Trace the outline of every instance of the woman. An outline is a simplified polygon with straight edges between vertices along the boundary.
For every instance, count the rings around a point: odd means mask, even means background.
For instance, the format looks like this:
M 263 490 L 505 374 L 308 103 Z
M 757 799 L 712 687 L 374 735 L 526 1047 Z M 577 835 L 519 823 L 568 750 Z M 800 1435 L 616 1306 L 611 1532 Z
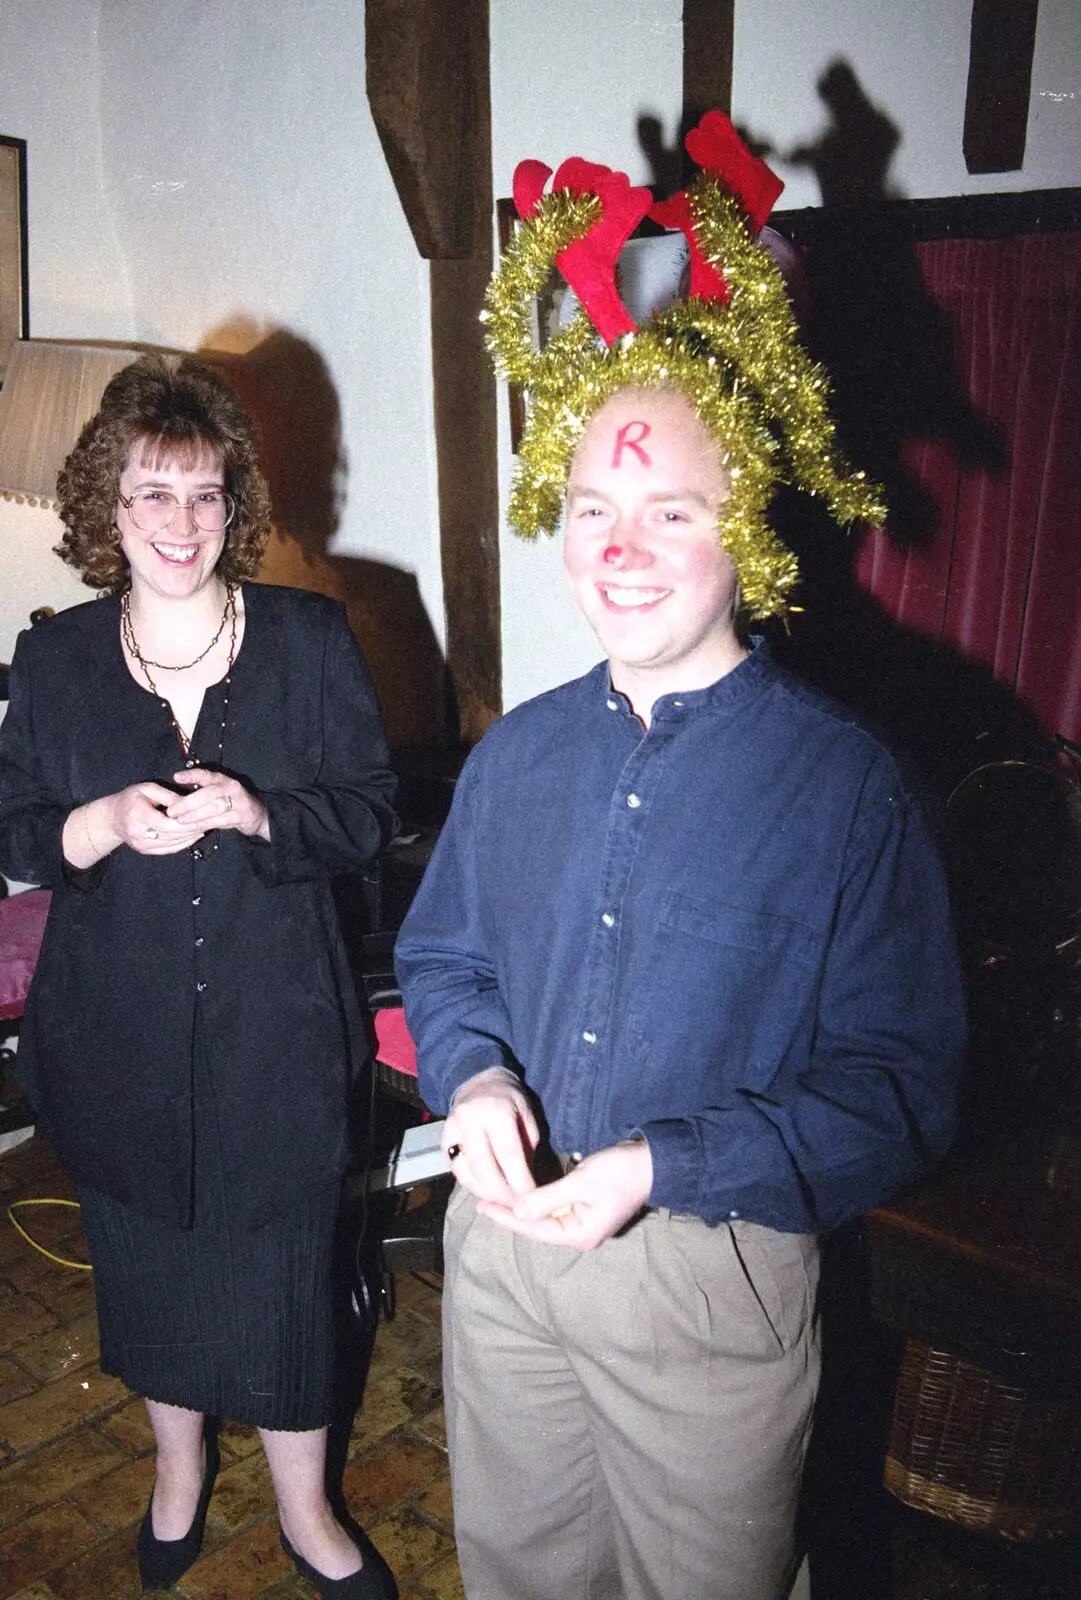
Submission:
M 353 1524 L 356 1541 L 334 1518 L 323 1487 L 332 1369 L 329 1261 L 340 1178 L 347 1160 L 347 1094 L 366 1047 L 328 880 L 368 863 L 393 834 L 392 778 L 373 688 L 340 606 L 313 594 L 252 584 L 268 532 L 269 505 L 248 417 L 227 384 L 197 363 L 145 356 L 115 376 L 60 474 L 61 556 L 108 598 L 67 611 L 20 637 L 11 670 L 9 710 L 0 733 L 0 870 L 55 891 L 21 1034 L 20 1067 L 33 1103 L 76 1179 L 95 1276 L 103 1369 L 145 1396 L 157 1446 L 156 1481 L 137 1546 L 144 1586 L 168 1587 L 197 1559 L 219 1456 L 203 1417 L 227 1415 L 259 1428 L 277 1494 L 283 1546 L 324 1596 L 383 1597 L 398 1593 L 384 1561 Z

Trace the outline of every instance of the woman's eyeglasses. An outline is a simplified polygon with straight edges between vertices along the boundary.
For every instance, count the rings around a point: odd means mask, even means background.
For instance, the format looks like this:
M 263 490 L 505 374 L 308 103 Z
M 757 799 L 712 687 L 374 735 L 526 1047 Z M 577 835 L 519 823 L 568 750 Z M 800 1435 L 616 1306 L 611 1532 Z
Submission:
M 195 526 L 201 531 L 214 533 L 223 531 L 230 524 L 235 512 L 235 501 L 226 491 L 214 489 L 203 491 L 182 504 L 170 491 L 152 489 L 136 491 L 129 499 L 118 493 L 118 499 L 128 512 L 135 526 L 142 531 L 158 533 L 166 530 L 171 526 L 179 509 L 190 509 Z

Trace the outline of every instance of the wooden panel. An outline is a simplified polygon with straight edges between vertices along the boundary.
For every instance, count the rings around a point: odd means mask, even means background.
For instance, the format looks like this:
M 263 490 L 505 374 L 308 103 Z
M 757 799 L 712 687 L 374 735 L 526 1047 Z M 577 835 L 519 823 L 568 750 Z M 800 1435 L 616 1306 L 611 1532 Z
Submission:
M 1038 0 L 973 0 L 969 66 L 963 138 L 965 163 L 970 174 L 1021 170 L 1024 161 L 1038 5 Z
M 350 556 L 337 556 L 315 549 L 275 525 L 258 576 L 258 582 L 303 588 L 344 602 L 351 628 L 364 652 L 380 702 L 385 728 L 391 746 L 438 746 L 444 742 L 445 667 L 413 575 L 389 564 Z

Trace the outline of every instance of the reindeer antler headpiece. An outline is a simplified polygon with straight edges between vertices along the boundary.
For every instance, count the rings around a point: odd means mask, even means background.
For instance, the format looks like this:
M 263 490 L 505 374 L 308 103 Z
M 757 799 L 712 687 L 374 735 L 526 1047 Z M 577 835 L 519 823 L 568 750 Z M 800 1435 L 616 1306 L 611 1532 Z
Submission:
M 653 203 L 649 189 L 632 187 L 626 175 L 575 157 L 561 164 L 548 195 L 543 193 L 551 169 L 536 161 L 521 162 L 514 176 L 514 198 L 522 224 L 490 283 L 486 300 L 489 347 L 506 377 L 530 391 L 529 417 L 521 444 L 509 511 L 511 525 L 526 538 L 558 528 L 573 453 L 588 419 L 620 388 L 666 387 L 683 392 L 719 445 L 732 487 L 719 521 L 720 536 L 738 572 L 744 605 L 755 618 L 784 613 L 797 575 L 796 561 L 770 528 L 766 515 L 776 484 L 787 480 L 824 499 L 839 522 L 884 520 L 880 491 L 840 459 L 827 407 L 828 379 L 801 346 L 781 273 L 757 235 L 783 186 L 769 168 L 746 149 L 728 118 L 714 110 L 686 137 L 687 150 L 703 171 L 690 188 L 664 203 Z M 663 226 L 683 230 L 690 248 L 690 295 L 635 326 L 617 288 L 616 265 L 623 245 L 647 214 Z M 531 305 L 555 263 L 581 304 L 572 321 L 538 354 L 531 335 Z

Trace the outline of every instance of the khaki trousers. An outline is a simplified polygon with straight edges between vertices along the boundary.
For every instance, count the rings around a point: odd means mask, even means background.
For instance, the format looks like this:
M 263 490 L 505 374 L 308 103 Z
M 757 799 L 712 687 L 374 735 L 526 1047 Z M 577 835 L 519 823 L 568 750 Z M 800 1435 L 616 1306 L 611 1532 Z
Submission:
M 444 1311 L 444 1366 L 456 1536 L 468 1600 L 785 1600 L 795 1579 L 794 1519 L 820 1364 L 815 1306 L 819 1256 L 816 1241 L 741 1222 L 711 1228 L 694 1219 L 654 1210 L 591 1253 L 529 1242 L 478 1216 L 471 1196 L 458 1187 L 447 1212 Z

